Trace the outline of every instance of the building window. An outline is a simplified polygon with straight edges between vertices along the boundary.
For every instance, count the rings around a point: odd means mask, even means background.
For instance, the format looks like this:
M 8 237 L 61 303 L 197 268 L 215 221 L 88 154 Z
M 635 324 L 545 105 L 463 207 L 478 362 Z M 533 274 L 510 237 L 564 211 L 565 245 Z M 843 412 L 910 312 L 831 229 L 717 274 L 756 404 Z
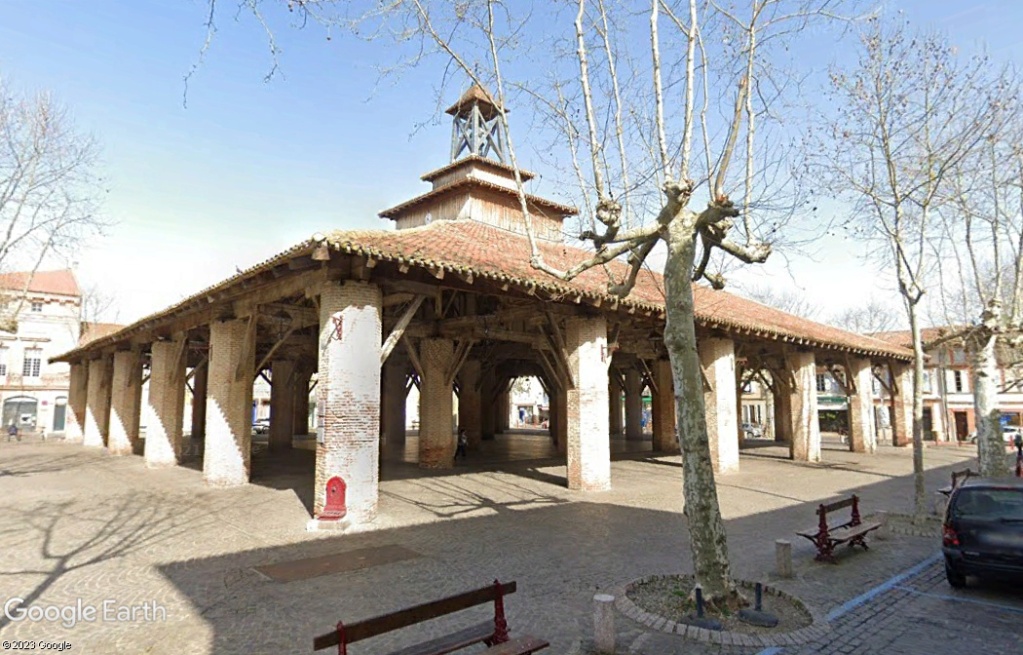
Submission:
M 3 377 L 7 375 L 7 358 L 8 348 L 0 348 L 0 377 Z
M 753 393 L 753 385 L 752 381 L 745 381 L 742 385 L 742 393 L 747 394 Z
M 826 392 L 828 389 L 827 376 L 824 374 L 818 374 L 816 377 L 816 388 L 817 392 L 822 393 Z
M 23 376 L 32 378 L 39 377 L 41 366 L 42 353 L 41 349 L 26 349 L 23 367 Z
M 43 301 L 32 301 L 30 307 L 32 312 L 42 312 L 43 306 Z
M 922 385 L 924 393 L 932 393 L 932 380 L 931 371 L 925 370 L 923 373 L 923 385 Z
M 953 373 L 953 387 L 954 391 L 960 393 L 965 391 L 964 382 L 962 371 L 956 369 Z

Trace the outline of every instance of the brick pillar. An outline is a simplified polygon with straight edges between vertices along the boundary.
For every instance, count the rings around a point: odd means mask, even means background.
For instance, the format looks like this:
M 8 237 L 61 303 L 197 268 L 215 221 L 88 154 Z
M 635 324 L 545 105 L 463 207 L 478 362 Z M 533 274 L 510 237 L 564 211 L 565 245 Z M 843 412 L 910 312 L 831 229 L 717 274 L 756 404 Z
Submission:
M 642 423 L 642 380 L 638 371 L 634 368 L 628 368 L 625 373 L 625 431 L 627 440 L 643 440 Z
M 186 347 L 184 339 L 180 337 L 174 340 L 153 342 L 151 350 L 151 371 L 148 396 L 149 410 L 144 455 L 147 467 L 174 466 L 181 455 L 181 448 L 186 369 L 185 353 Z
M 494 440 L 496 431 L 496 378 L 494 369 L 482 372 L 481 379 L 481 436 L 482 440 Z
M 819 462 L 821 458 L 821 442 L 817 402 L 816 379 L 817 371 L 813 352 L 791 352 L 786 355 L 786 362 L 795 380 L 795 387 L 790 395 L 791 399 L 792 453 L 793 459 L 798 461 Z
M 310 394 L 309 389 L 311 377 L 314 371 L 306 362 L 300 362 L 297 371 L 294 389 L 295 398 L 294 403 L 294 421 L 293 434 L 298 435 L 309 435 Z
M 66 413 L 65 440 L 70 443 L 82 443 L 86 418 L 86 414 L 88 379 L 88 360 L 70 364 L 70 382 Z
M 482 438 L 482 405 L 480 389 L 481 365 L 479 360 L 468 359 L 464 363 L 459 373 L 460 384 L 459 409 L 458 425 L 466 429 L 469 449 L 477 450 Z
M 453 363 L 454 356 L 453 341 L 446 339 L 423 339 L 420 346 L 420 359 L 423 369 L 423 376 L 421 380 L 420 401 L 419 466 L 423 468 L 449 468 L 453 466 L 453 457 L 455 448 L 452 415 L 452 390 L 446 379 Z
M 854 452 L 875 453 L 877 448 L 877 442 L 872 387 L 872 374 L 870 361 L 866 359 L 851 359 L 850 364 L 850 369 L 847 373 L 855 385 L 856 392 L 849 397 L 848 402 L 850 449 Z
M 912 366 L 907 364 L 897 364 L 892 367 L 895 375 L 896 392 L 891 396 L 890 403 L 891 422 L 893 431 L 892 442 L 894 446 L 906 446 L 912 443 Z M 971 432 L 976 428 L 970 426 Z
M 406 405 L 406 385 L 407 381 L 406 370 L 403 364 L 388 362 L 384 367 L 382 372 L 383 380 L 382 384 L 383 392 L 382 420 L 384 427 L 383 435 L 387 443 L 391 445 L 399 445 L 405 443 Z
M 108 449 L 112 454 L 119 455 L 132 454 L 139 438 L 142 380 L 142 356 L 138 350 L 118 351 L 114 354 L 111 393 L 111 413 Z
M 613 436 L 621 435 L 623 423 L 622 418 L 622 388 L 617 375 L 609 375 L 609 434 Z
M 652 371 L 657 387 L 653 394 L 652 402 L 653 426 L 653 450 L 660 452 L 676 452 L 680 450 L 675 428 L 676 424 L 676 410 L 673 379 L 670 362 L 666 359 L 659 359 L 654 362 L 654 366 Z
M 707 426 L 711 458 L 714 472 L 719 473 L 733 472 L 739 470 L 738 421 L 736 414 L 735 366 L 734 343 L 728 339 L 702 339 L 697 344 L 700 363 L 706 373 L 711 389 L 704 393 Z
M 217 487 L 240 486 L 248 483 L 250 470 L 252 417 L 252 393 L 255 370 L 255 349 L 249 327 L 249 318 L 213 322 L 210 326 L 210 344 L 207 407 L 207 422 L 204 448 L 203 477 L 207 485 Z
M 192 380 L 193 395 L 191 425 L 190 435 L 192 439 L 204 439 L 205 435 L 207 401 L 208 379 L 208 359 L 194 369 Z
M 566 455 L 568 451 L 568 428 L 568 392 L 562 388 L 554 387 L 551 394 L 549 411 L 552 430 L 552 438 L 556 444 L 556 449 L 559 455 Z
M 326 484 L 331 477 L 340 476 L 347 485 L 346 503 L 350 520 L 355 523 L 366 523 L 376 518 L 379 492 L 379 443 L 382 323 L 382 294 L 379 287 L 370 283 L 347 281 L 342 285 L 326 283 L 320 293 L 319 381 L 317 385 L 317 408 L 318 436 L 315 489 L 314 514 L 318 515 L 324 507 Z
M 88 376 L 86 418 L 82 444 L 86 446 L 102 447 L 106 445 L 108 438 L 110 413 L 112 366 L 112 356 L 106 355 L 88 362 L 89 370 Z
M 608 413 L 608 374 L 606 324 L 603 316 L 590 318 L 574 317 L 566 320 L 565 341 L 574 388 L 567 389 L 567 467 L 568 487 L 574 490 L 593 491 L 606 490 L 611 488 Z
M 296 363 L 292 360 L 278 359 L 271 362 L 270 430 L 268 440 L 268 449 L 272 451 L 286 450 L 292 447 L 295 401 L 294 385 L 296 380 Z

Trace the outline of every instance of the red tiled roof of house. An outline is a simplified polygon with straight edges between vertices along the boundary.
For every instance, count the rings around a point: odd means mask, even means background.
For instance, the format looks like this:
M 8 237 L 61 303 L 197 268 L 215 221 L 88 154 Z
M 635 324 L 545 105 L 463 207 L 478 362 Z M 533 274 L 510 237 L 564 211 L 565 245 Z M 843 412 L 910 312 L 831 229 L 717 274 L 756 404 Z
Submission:
M 946 339 L 953 336 L 957 333 L 968 329 L 968 326 L 940 326 L 940 327 L 921 328 L 921 339 L 925 348 L 930 344 L 940 339 Z M 908 348 L 912 348 L 912 339 L 910 330 L 904 330 L 900 331 L 891 331 L 875 333 L 875 337 L 892 344 L 901 346 Z
M 195 294 L 173 306 L 137 321 L 120 332 L 89 346 L 96 347 L 108 345 L 132 333 L 152 328 L 182 312 L 207 306 L 212 294 L 225 291 L 245 280 L 301 256 L 308 255 L 325 242 L 333 250 L 416 267 L 488 279 L 526 290 L 542 290 L 552 297 L 637 309 L 663 315 L 665 303 L 663 275 L 644 270 L 639 274 L 635 288 L 627 298 L 620 299 L 608 293 L 609 270 L 620 277 L 626 269 L 625 264 L 617 261 L 585 271 L 570 282 L 564 282 L 531 267 L 529 246 L 526 237 L 475 220 L 443 221 L 405 230 L 337 231 L 302 242 L 271 258 Z M 696 322 L 705 327 L 720 327 L 768 338 L 908 360 L 913 355 L 907 349 L 889 342 L 813 322 L 728 293 L 697 284 L 694 288 Z M 537 240 L 538 245 L 547 264 L 564 270 L 587 258 L 591 253 L 566 245 Z M 81 354 L 79 348 L 53 359 L 67 361 Z
M 33 274 L 29 272 L 16 272 L 0 274 L 0 289 L 19 291 L 24 290 L 28 282 L 28 292 L 70 296 L 80 296 L 81 292 L 74 274 L 70 269 L 52 271 L 37 271 Z
M 125 327 L 123 324 L 103 323 L 95 323 L 83 322 L 81 325 L 81 332 L 78 344 L 82 346 L 88 343 L 113 334 Z
M 477 187 L 488 190 L 495 191 L 518 198 L 518 192 L 514 189 L 473 177 L 467 177 L 443 186 L 409 200 L 398 205 L 379 212 L 380 217 L 396 219 L 407 210 L 428 201 L 442 196 L 453 191 L 470 187 Z M 577 214 L 578 210 L 574 207 L 537 196 L 526 194 L 526 198 L 530 203 L 542 208 L 547 208 L 560 217 Z

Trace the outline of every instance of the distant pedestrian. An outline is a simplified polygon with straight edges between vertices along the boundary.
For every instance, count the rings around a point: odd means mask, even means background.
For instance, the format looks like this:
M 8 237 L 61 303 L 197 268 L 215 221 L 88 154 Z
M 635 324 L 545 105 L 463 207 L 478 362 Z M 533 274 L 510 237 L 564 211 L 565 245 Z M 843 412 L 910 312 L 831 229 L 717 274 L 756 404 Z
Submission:
M 466 449 L 468 441 L 466 431 L 464 427 L 459 427 L 457 435 L 457 447 L 454 459 L 458 460 L 459 456 L 466 460 L 467 454 Z
M 8 428 L 8 437 L 7 441 L 10 442 L 12 438 L 16 438 L 20 443 L 21 439 L 20 434 L 18 428 L 12 420 Z

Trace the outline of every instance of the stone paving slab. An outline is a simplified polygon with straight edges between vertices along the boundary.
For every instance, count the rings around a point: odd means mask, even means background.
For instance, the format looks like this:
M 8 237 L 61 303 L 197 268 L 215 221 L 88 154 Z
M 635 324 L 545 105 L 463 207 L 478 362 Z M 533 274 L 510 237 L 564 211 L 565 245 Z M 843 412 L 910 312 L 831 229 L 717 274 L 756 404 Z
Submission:
M 346 534 L 306 532 L 305 483 L 290 462 L 276 479 L 270 465 L 255 484 L 227 490 L 205 488 L 198 470 L 182 467 L 148 471 L 139 457 L 113 457 L 98 449 L 48 442 L 44 444 L 0 444 L 0 595 L 24 597 L 34 607 L 112 602 L 127 606 L 159 605 L 166 615 L 156 620 L 81 622 L 74 626 L 0 620 L 2 639 L 68 639 L 77 653 L 310 653 L 312 637 L 329 629 L 341 618 L 352 621 L 477 587 L 496 578 L 518 581 L 519 591 L 506 602 L 512 634 L 533 634 L 551 641 L 550 654 L 582 653 L 592 633 L 592 595 L 646 575 L 691 571 L 682 507 L 679 459 L 631 453 L 612 462 L 612 491 L 586 494 L 564 488 L 564 465 L 549 460 L 461 466 L 453 472 L 420 473 L 413 467 L 381 483 L 380 520 Z M 930 538 L 894 534 L 865 552 L 843 554 L 837 566 L 814 563 L 812 545 L 795 542 L 793 532 L 813 516 L 814 504 L 852 491 L 861 494 L 864 511 L 906 511 L 911 494 L 910 452 L 888 448 L 873 456 L 827 451 L 825 465 L 802 464 L 764 456 L 743 456 L 741 472 L 718 480 L 736 578 L 768 581 L 820 611 L 829 611 L 926 557 L 936 547 Z M 414 551 L 421 557 L 282 584 L 255 573 L 254 567 L 390 544 Z M 700 651 L 706 646 L 647 628 L 618 614 L 619 643 L 637 653 L 698 652 L 749 653 L 748 647 Z M 382 637 L 369 652 L 380 652 L 475 623 L 489 614 L 483 608 Z M 942 449 L 927 452 L 928 486 L 938 487 L 973 454 L 971 449 Z M 788 581 L 772 578 L 774 539 L 792 539 L 796 576 Z

